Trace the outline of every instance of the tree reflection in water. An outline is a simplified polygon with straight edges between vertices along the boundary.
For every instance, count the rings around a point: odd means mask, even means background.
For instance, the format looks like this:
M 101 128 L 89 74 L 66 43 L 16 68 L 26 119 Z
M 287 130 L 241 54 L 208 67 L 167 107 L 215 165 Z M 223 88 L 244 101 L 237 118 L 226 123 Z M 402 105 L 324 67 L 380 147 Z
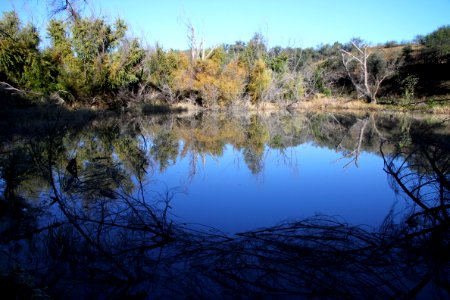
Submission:
M 199 119 L 171 118 L 170 125 L 164 120 L 131 119 L 126 127 L 118 127 L 116 119 L 110 124 L 102 122 L 95 131 L 54 131 L 39 139 L 23 135 L 17 143 L 2 144 L 1 174 L 4 185 L 2 204 L 1 267 L 1 284 L 18 297 L 95 298 L 193 298 L 282 297 L 378 298 L 449 297 L 449 166 L 449 148 L 445 125 L 412 130 L 411 120 L 405 128 L 397 128 L 398 120 L 391 117 L 310 114 L 266 118 L 262 116 L 242 117 L 239 122 L 222 117 L 203 116 Z M 409 200 L 410 206 L 400 221 L 392 211 L 378 230 L 349 225 L 343 220 L 326 216 L 318 216 L 263 229 L 235 234 L 224 234 L 212 228 L 201 230 L 173 221 L 169 213 L 172 190 L 153 194 L 152 200 L 144 190 L 153 187 L 144 174 L 163 169 L 179 155 L 192 155 L 193 177 L 198 157 L 206 154 L 219 155 L 227 144 L 242 150 L 249 169 L 255 174 L 262 172 L 264 148 L 283 149 L 309 141 L 338 150 L 352 162 L 357 162 L 360 151 L 378 151 L 385 161 L 385 170 L 394 189 Z M 39 202 L 27 201 L 34 196 L 40 198 Z

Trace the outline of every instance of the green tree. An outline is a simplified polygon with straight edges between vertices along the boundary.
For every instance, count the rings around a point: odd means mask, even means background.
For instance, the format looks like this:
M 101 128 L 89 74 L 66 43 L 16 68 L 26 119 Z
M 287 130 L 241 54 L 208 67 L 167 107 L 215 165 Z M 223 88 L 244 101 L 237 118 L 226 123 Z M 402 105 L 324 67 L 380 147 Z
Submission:
M 149 71 L 149 76 L 148 80 L 155 86 L 161 90 L 162 90 L 166 87 L 174 88 L 174 73 L 178 66 L 178 60 L 175 53 L 171 51 L 166 53 L 158 44 L 155 51 L 151 54 L 149 59 L 147 63 Z
M 241 55 L 239 56 L 242 63 L 248 67 L 249 71 L 257 61 L 261 59 L 266 63 L 267 55 L 267 49 L 266 42 L 264 36 L 260 33 L 255 33 L 251 40 L 247 44 L 247 45 Z
M 440 28 L 435 31 L 427 35 L 423 39 L 424 43 L 432 52 L 436 59 L 440 62 L 449 58 L 450 54 L 450 25 L 440 27 Z
M 124 88 L 134 88 L 143 78 L 143 70 L 142 63 L 145 56 L 145 52 L 137 39 L 123 41 L 119 51 L 118 51 L 112 55 L 111 63 L 109 71 L 110 71 L 109 77 L 110 81 L 109 84 L 112 91 Z
M 250 72 L 248 87 L 247 88 L 253 104 L 258 104 L 262 98 L 263 94 L 270 84 L 271 76 L 270 71 L 267 67 L 263 59 L 259 58 L 255 63 Z
M 271 70 L 278 73 L 282 73 L 286 71 L 289 58 L 287 54 L 283 52 L 277 53 L 278 51 L 277 52 L 276 48 L 274 52 L 271 51 L 271 56 L 268 64 Z
M 50 39 L 50 47 L 45 50 L 45 53 L 49 56 L 54 63 L 56 71 L 56 90 L 59 90 L 75 94 L 84 86 L 84 82 L 81 80 L 80 71 L 81 67 L 79 61 L 75 56 L 72 50 L 72 46 L 68 31 L 69 23 L 59 20 L 50 20 L 50 21 L 47 27 L 47 33 Z
M 38 49 L 40 41 L 40 39 L 36 28 L 30 24 L 23 26 L 16 12 L 5 12 L 0 20 L 0 80 L 8 82 L 21 88 L 37 90 L 46 90 L 47 86 L 52 79 L 53 75 L 52 65 L 47 56 L 42 56 Z
M 112 25 L 101 18 L 84 18 L 78 17 L 67 21 L 51 20 L 48 27 L 48 33 L 51 40 L 51 45 L 46 51 L 56 64 L 58 72 L 57 81 L 57 89 L 71 93 L 77 100 L 84 99 L 88 100 L 97 95 L 101 96 L 124 90 L 132 92 L 143 79 L 143 60 L 145 56 L 145 52 L 137 39 L 126 39 L 127 27 L 123 20 L 117 19 Z M 105 97 L 104 103 L 110 106 L 125 105 L 125 103 L 117 103 L 114 97 Z
M 112 25 L 108 24 L 102 19 L 92 19 L 84 18 L 73 23 L 71 28 L 72 34 L 72 46 L 77 58 L 81 63 L 81 75 L 89 89 L 91 95 L 98 93 L 105 92 L 108 86 L 108 65 L 111 61 L 111 53 L 116 50 L 125 35 L 127 28 L 123 20 L 119 19 Z

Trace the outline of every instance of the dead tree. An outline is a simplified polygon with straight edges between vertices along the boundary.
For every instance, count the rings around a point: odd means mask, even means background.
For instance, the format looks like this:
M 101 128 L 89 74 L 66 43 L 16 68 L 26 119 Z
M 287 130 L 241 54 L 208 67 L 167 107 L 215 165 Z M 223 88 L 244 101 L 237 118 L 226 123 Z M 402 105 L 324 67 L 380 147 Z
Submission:
M 62 12 L 67 12 L 68 16 L 74 20 L 74 21 L 78 21 L 79 17 L 78 3 L 82 1 L 82 5 L 86 5 L 88 1 L 89 0 L 50 0 L 50 5 L 52 8 L 52 15 L 54 15 L 58 14 Z
M 346 159 L 351 159 L 344 165 L 344 169 L 350 165 L 354 162 L 356 167 L 359 167 L 359 159 L 361 152 L 361 147 L 363 143 L 365 129 L 369 120 L 370 119 L 366 118 L 363 120 L 358 120 L 358 122 L 353 126 L 358 126 L 360 127 L 357 142 L 353 151 L 344 151 L 343 157 L 342 157 L 337 160 Z M 337 149 L 341 149 L 342 147 L 340 143 L 337 147 Z
M 356 51 L 348 51 L 340 48 L 343 64 L 352 83 L 359 94 L 367 98 L 372 103 L 377 104 L 377 96 L 382 82 L 391 75 L 393 75 L 398 65 L 398 59 L 394 57 L 387 61 L 385 59 L 382 55 L 371 52 L 370 51 L 367 45 L 359 45 L 352 41 L 352 47 Z
M 189 47 L 190 49 L 190 57 L 192 62 L 198 59 L 205 60 L 211 56 L 214 51 L 217 47 L 218 46 L 213 46 L 206 54 L 204 38 L 202 37 L 200 42 L 199 44 L 196 40 L 196 32 L 195 28 L 190 20 L 189 19 L 185 21 L 185 24 L 187 28 L 188 34 L 187 33 Z

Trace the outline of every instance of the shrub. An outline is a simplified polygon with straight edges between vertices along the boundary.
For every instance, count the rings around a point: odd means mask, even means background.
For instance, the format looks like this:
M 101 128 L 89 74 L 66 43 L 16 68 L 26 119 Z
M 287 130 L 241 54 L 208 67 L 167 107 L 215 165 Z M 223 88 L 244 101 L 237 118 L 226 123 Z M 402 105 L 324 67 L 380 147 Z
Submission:
M 384 48 L 392 48 L 398 46 L 398 43 L 396 41 L 392 40 L 393 41 L 389 41 L 384 44 Z

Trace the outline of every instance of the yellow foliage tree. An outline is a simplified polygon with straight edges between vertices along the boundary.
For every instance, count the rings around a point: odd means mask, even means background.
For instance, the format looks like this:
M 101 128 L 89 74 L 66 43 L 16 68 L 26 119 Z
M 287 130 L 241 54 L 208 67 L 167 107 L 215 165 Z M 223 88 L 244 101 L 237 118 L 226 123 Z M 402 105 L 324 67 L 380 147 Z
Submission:
M 198 102 L 203 106 L 209 108 L 216 106 L 227 106 L 232 104 L 236 100 L 242 97 L 248 77 L 247 68 L 237 60 L 231 60 L 227 65 L 220 49 L 214 52 L 209 58 L 202 60 L 198 59 L 193 63 L 190 62 L 188 56 L 184 53 L 178 53 L 178 59 L 177 68 L 173 73 L 173 90 L 186 97 L 195 97 Z
M 185 94 L 193 90 L 194 86 L 194 71 L 189 61 L 188 56 L 184 53 L 177 53 L 176 57 L 177 61 L 177 68 L 173 74 L 173 82 L 171 88 L 175 90 L 180 94 Z
M 223 70 L 219 79 L 220 100 L 219 104 L 223 106 L 229 105 L 235 100 L 240 98 L 244 92 L 245 84 L 248 74 L 245 67 L 239 64 L 239 63 L 236 59 L 225 66 Z
M 211 59 L 205 60 L 197 60 L 195 67 L 195 77 L 194 88 L 198 93 L 202 101 L 202 105 L 206 107 L 211 107 L 215 105 L 220 96 L 219 85 L 220 64 L 216 61 Z

